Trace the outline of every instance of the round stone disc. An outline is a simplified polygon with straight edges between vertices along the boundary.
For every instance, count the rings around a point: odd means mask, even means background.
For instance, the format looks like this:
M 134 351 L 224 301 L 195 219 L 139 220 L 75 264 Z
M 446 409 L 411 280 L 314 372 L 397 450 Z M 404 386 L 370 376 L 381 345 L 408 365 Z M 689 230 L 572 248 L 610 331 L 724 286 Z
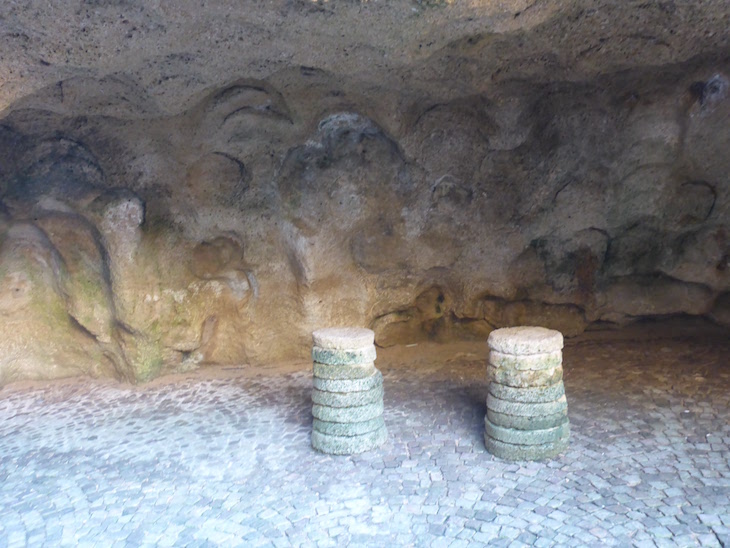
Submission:
M 365 421 L 353 423 L 340 423 L 325 421 L 318 419 L 313 419 L 313 429 L 319 433 L 340 436 L 352 436 L 365 434 L 376 430 L 385 425 L 382 415 L 373 419 Z
M 503 368 L 497 368 L 490 366 L 487 369 L 487 376 L 489 381 L 509 386 L 520 388 L 541 387 L 550 386 L 562 381 L 563 375 L 563 371 L 562 367 L 558 367 L 551 369 L 532 371 L 525 371 L 511 370 Z
M 530 461 L 547 459 L 558 455 L 566 450 L 569 445 L 569 441 L 567 437 L 554 442 L 537 445 L 522 445 L 506 443 L 492 438 L 485 434 L 484 438 L 487 451 L 498 458 L 511 461 Z
M 539 354 L 552 352 L 563 349 L 563 336 L 559 331 L 532 326 L 515 327 L 498 329 L 491 332 L 488 338 L 489 349 L 495 350 L 504 354 L 523 355 Z
M 312 432 L 311 439 L 313 448 L 323 453 L 339 455 L 356 454 L 371 450 L 381 446 L 387 439 L 387 430 L 384 425 L 375 431 L 360 435 L 354 436 L 336 436 L 325 434 L 315 431 Z
M 542 403 L 555 401 L 565 395 L 564 385 L 562 381 L 547 387 L 516 388 L 493 382 L 489 383 L 489 393 L 502 400 L 527 403 Z
M 348 365 L 361 365 L 374 362 L 376 358 L 376 350 L 374 344 L 360 349 L 347 350 L 322 348 L 316 346 L 312 348 L 312 357 L 313 361 L 323 364 L 347 366 Z
M 341 393 L 348 392 L 356 392 L 369 390 L 378 386 L 382 386 L 382 374 L 376 368 L 373 373 L 368 377 L 356 379 L 345 379 L 339 380 L 329 379 L 313 378 L 313 385 L 315 389 L 328 392 L 337 392 Z
M 384 410 L 383 401 L 361 406 L 342 408 L 338 408 L 314 404 L 312 408 L 312 413 L 314 417 L 323 421 L 342 423 L 353 423 L 367 421 L 382 415 Z
M 501 413 L 519 416 L 532 417 L 555 414 L 563 411 L 567 411 L 567 399 L 563 396 L 551 402 L 533 403 L 516 402 L 504 400 L 494 397 L 491 393 L 487 395 L 486 403 L 487 409 Z
M 570 432 L 567 416 L 561 425 L 552 428 L 533 430 L 523 430 L 510 428 L 506 428 L 495 425 L 485 416 L 485 433 L 493 439 L 507 443 L 522 445 L 538 445 L 548 443 L 556 442 L 568 437 Z
M 315 388 L 312 393 L 312 403 L 333 407 L 350 407 L 359 406 L 382 401 L 384 394 L 382 384 L 365 391 L 345 392 L 331 392 L 319 390 Z
M 547 353 L 526 355 L 505 354 L 495 350 L 491 350 L 489 354 L 489 364 L 494 367 L 518 370 L 540 370 L 551 369 L 562 365 L 562 351 L 559 350 Z
M 352 327 L 337 327 L 335 328 L 325 328 L 314 331 L 312 336 L 313 340 L 313 346 L 325 349 L 348 350 L 356 350 L 374 345 L 374 333 L 371 329 Z
M 567 420 L 567 410 L 550 415 L 531 417 L 519 416 L 500 413 L 487 409 L 487 418 L 492 424 L 506 428 L 521 430 L 538 430 L 552 428 L 559 426 Z
M 375 369 L 374 362 L 358 365 L 330 365 L 313 362 L 313 376 L 323 379 L 338 380 L 359 379 L 371 376 L 375 373 Z

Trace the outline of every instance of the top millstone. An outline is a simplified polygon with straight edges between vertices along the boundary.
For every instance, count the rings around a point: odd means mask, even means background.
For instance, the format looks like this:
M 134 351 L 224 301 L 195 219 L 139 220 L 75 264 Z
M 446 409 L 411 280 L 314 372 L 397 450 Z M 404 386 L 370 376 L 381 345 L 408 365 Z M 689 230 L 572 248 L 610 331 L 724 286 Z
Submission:
M 355 350 L 374 345 L 374 333 L 371 329 L 351 327 L 341 327 L 339 328 L 325 328 L 317 330 L 313 332 L 313 345 L 317 347 L 325 349 L 344 350 Z
M 526 326 L 498 329 L 489 333 L 488 344 L 490 348 L 501 353 L 515 355 L 529 355 L 547 353 L 561 350 L 563 346 L 563 336 L 559 331 L 547 329 L 542 327 Z

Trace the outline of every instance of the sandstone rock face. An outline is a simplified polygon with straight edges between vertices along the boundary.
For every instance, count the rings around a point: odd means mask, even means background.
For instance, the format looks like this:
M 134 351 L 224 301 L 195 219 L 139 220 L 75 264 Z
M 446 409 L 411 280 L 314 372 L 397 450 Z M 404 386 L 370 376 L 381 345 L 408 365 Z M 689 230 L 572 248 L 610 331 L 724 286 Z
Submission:
M 88 373 L 138 381 L 208 363 L 252 363 L 308 355 L 310 332 L 326 324 L 371 326 L 380 345 L 460 338 L 485 338 L 495 327 L 542 324 L 571 336 L 589 328 L 618 325 L 653 316 L 696 315 L 730 326 L 730 36 L 727 32 L 730 8 L 726 1 L 621 3 L 602 1 L 419 1 L 389 2 L 275 1 L 246 7 L 230 0 L 164 5 L 129 2 L 29 2 L 0 5 L 0 330 L 0 382 Z

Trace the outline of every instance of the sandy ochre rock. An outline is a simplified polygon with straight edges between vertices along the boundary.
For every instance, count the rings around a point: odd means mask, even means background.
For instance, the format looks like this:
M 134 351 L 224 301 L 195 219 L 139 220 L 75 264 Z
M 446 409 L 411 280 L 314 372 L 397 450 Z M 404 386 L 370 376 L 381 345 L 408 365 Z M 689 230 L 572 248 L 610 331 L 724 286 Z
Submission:
M 537 324 L 573 337 L 588 329 L 611 329 L 645 319 L 696 316 L 730 328 L 730 32 L 730 4 L 726 0 L 627 2 L 608 0 L 446 0 L 360 1 L 318 0 L 137 2 L 112 0 L 0 1 L 0 333 L 0 383 L 78 375 L 108 376 L 134 382 L 214 364 L 259 364 L 282 359 L 308 360 L 313 332 L 324 326 L 362 326 L 374 333 L 315 339 L 315 346 L 334 352 L 425 341 L 485 340 L 495 328 Z

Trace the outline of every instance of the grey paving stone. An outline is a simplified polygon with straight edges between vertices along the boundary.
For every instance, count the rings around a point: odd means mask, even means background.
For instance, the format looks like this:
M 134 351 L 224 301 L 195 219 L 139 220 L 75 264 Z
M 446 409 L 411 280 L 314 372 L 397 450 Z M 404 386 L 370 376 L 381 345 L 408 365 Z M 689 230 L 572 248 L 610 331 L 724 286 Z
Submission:
M 508 401 L 497 398 L 489 393 L 486 400 L 487 409 L 497 413 L 525 417 L 541 417 L 560 413 L 567 412 L 567 399 L 563 396 L 551 402 L 537 403 L 528 403 Z
M 503 368 L 487 367 L 487 377 L 488 381 L 519 388 L 529 388 L 536 387 L 551 386 L 563 380 L 563 367 L 558 367 L 549 369 L 534 371 L 516 371 Z
M 382 386 L 383 380 L 382 374 L 377 370 L 372 374 L 366 378 L 341 380 L 324 379 L 313 377 L 313 387 L 318 390 L 329 392 L 357 392 L 369 390 L 377 387 Z
M 345 423 L 354 423 L 372 420 L 382 415 L 384 410 L 384 406 L 382 402 L 378 402 L 371 404 L 347 408 L 337 408 L 319 405 L 312 405 L 312 415 L 319 420 L 328 422 Z
M 528 403 L 538 403 L 551 402 L 565 396 L 564 385 L 562 381 L 548 387 L 532 388 L 517 388 L 493 382 L 489 383 L 489 393 L 502 400 L 508 401 Z
M 312 360 L 321 364 L 334 365 L 362 365 L 376 361 L 376 350 L 374 345 L 359 349 L 347 350 L 334 349 L 328 348 L 312 347 Z
M 374 362 L 358 365 L 330 365 L 313 362 L 313 374 L 315 378 L 337 380 L 362 379 L 370 376 L 375 373 L 375 367 Z
M 496 440 L 511 444 L 524 445 L 539 445 L 554 442 L 568 438 L 570 432 L 568 418 L 560 425 L 552 428 L 532 430 L 522 430 L 502 427 L 492 424 L 486 416 L 485 418 L 485 432 L 487 436 Z

